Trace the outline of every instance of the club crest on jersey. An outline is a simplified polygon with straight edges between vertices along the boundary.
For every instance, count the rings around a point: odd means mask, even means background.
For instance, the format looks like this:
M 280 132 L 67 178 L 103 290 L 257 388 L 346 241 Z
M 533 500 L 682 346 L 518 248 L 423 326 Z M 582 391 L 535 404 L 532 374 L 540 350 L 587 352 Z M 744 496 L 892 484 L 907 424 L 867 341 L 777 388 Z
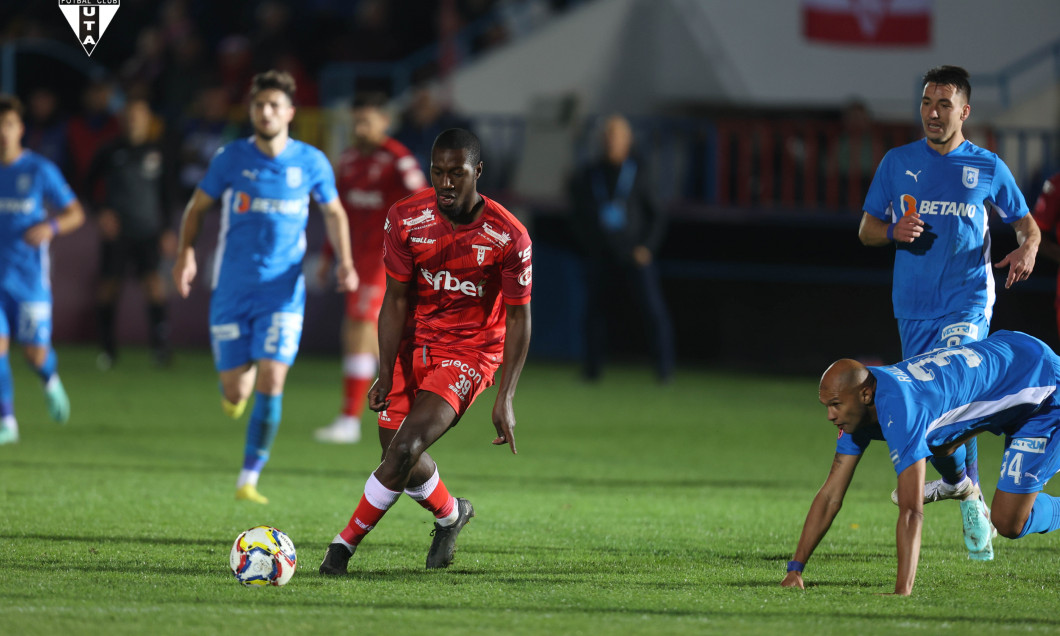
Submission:
M 289 166 L 286 170 L 286 182 L 288 187 L 293 188 L 299 187 L 302 183 L 303 178 L 302 173 L 302 168 L 297 166 Z
M 481 245 L 471 245 L 476 250 L 477 258 L 477 263 L 480 265 L 484 263 L 485 255 L 487 251 L 491 251 L 493 247 Z
M 90 56 L 119 9 L 120 0 L 58 0 L 59 8 L 77 37 L 87 55 Z
M 497 243 L 501 247 L 505 246 L 512 240 L 509 234 L 503 232 L 499 232 L 491 227 L 489 224 L 484 222 L 482 228 L 485 235 Z
M 20 174 L 16 180 L 16 188 L 19 194 L 27 194 L 32 186 L 32 177 L 28 174 Z
M 435 219 L 433 210 L 429 208 L 425 208 L 419 216 L 406 219 L 402 223 L 409 228 L 433 221 Z
M 962 182 L 966 188 L 973 189 L 978 185 L 979 169 L 972 167 L 965 166 L 963 167 Z

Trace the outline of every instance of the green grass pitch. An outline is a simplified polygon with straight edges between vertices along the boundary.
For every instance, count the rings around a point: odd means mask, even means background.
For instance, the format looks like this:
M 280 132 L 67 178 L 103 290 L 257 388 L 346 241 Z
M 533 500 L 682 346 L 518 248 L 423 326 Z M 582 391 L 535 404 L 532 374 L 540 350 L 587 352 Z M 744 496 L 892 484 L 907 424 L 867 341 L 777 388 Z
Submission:
M 490 444 L 493 389 L 431 450 L 452 493 L 471 499 L 478 513 L 460 537 L 456 561 L 448 571 L 424 571 L 432 519 L 408 499 L 401 499 L 357 551 L 346 579 L 323 579 L 316 570 L 326 545 L 347 520 L 380 453 L 369 420 L 367 440 L 353 447 L 313 443 L 312 430 L 331 421 L 339 402 L 339 359 L 304 356 L 290 372 L 282 427 L 259 489 L 273 501 L 265 507 L 233 500 L 246 423 L 221 415 L 213 368 L 205 352 L 182 352 L 172 370 L 154 370 L 143 351 L 130 350 L 109 374 L 95 371 L 89 349 L 61 347 L 59 366 L 73 404 L 73 420 L 63 428 L 47 422 L 38 382 L 14 355 L 16 395 L 22 442 L 0 448 L 0 634 L 258 634 L 496 634 L 1055 633 L 1060 630 L 1060 536 L 995 541 L 996 561 L 986 564 L 965 559 L 957 504 L 944 502 L 927 506 L 921 564 L 913 598 L 880 596 L 893 588 L 895 508 L 888 499 L 896 480 L 883 448 L 873 448 L 862 462 L 844 508 L 806 570 L 806 592 L 778 587 L 812 497 L 830 468 L 835 436 L 816 397 L 816 378 L 739 375 L 685 369 L 670 386 L 656 386 L 647 370 L 614 368 L 599 385 L 584 385 L 571 367 L 531 362 L 524 372 L 516 402 L 518 457 Z M 287 531 L 298 547 L 299 569 L 285 588 L 244 589 L 227 570 L 228 549 L 238 532 L 262 523 Z M 1000 458 L 1000 440 L 987 435 L 979 444 L 984 485 L 991 495 Z

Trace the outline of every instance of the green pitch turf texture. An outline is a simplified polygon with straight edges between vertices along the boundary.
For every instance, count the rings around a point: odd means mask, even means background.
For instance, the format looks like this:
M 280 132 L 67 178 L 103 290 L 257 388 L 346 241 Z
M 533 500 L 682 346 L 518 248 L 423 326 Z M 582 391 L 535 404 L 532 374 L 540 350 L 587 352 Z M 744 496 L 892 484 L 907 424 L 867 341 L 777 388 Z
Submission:
M 495 435 L 489 418 L 494 388 L 432 449 L 451 492 L 471 499 L 478 515 L 461 534 L 455 564 L 445 572 L 423 570 L 432 525 L 428 514 L 405 497 L 390 511 L 351 561 L 351 577 L 325 580 L 316 572 L 325 547 L 346 522 L 379 455 L 371 420 L 366 441 L 354 446 L 327 446 L 312 442 L 313 428 L 329 423 L 339 403 L 339 360 L 304 356 L 291 372 L 285 397 L 283 423 L 260 488 L 272 501 L 266 506 L 234 501 L 234 483 L 241 460 L 245 421 L 228 421 L 219 410 L 215 374 L 206 352 L 182 352 L 171 370 L 155 370 L 143 351 L 129 351 L 108 374 L 95 371 L 92 350 L 61 347 L 60 368 L 73 405 L 73 419 L 63 428 L 47 421 L 38 382 L 13 355 L 22 442 L 0 448 L 0 634 L 323 634 L 496 634 L 1055 633 L 1060 630 L 1060 536 L 1037 535 L 1017 541 L 997 539 L 995 562 L 967 561 L 955 502 L 934 503 L 926 508 L 922 556 L 914 598 L 880 596 L 893 588 L 895 508 L 888 499 L 896 480 L 883 448 L 873 448 L 861 463 L 844 508 L 806 570 L 807 591 L 778 587 L 812 497 L 826 475 L 834 449 L 834 433 L 816 399 L 816 378 L 755 376 L 685 369 L 670 386 L 658 387 L 645 369 L 614 369 L 597 385 L 584 385 L 571 367 L 531 362 L 524 373 L 516 401 L 518 457 L 489 443 Z M 285 588 L 248 589 L 238 585 L 228 570 L 228 550 L 238 532 L 257 524 L 275 525 L 290 534 L 298 549 L 298 572 Z M 989 497 L 998 471 L 1000 440 L 981 437 L 981 463 Z

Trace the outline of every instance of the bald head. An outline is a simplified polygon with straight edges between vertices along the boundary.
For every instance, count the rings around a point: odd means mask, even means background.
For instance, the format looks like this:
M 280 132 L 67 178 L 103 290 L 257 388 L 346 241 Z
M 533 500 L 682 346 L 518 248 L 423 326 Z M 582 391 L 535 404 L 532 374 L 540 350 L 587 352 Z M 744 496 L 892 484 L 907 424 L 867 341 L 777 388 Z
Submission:
M 865 383 L 870 374 L 864 364 L 852 359 L 840 359 L 828 367 L 822 376 L 820 383 L 820 388 L 823 393 L 826 388 L 831 392 L 839 393 L 858 388 Z
M 875 392 L 875 378 L 862 363 L 851 359 L 841 359 L 832 364 L 823 374 L 820 382 L 819 401 L 827 408 L 829 420 L 843 431 L 852 433 L 863 425 L 874 422 L 876 417 L 874 402 Z

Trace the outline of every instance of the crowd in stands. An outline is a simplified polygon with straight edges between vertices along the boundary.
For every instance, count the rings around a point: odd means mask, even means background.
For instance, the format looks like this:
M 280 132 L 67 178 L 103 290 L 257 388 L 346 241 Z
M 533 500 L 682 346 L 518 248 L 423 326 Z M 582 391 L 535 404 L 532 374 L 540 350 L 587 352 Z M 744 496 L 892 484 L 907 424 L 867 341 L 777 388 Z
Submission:
M 80 83 L 22 66 L 17 90 L 27 104 L 25 145 L 57 163 L 80 194 L 94 152 L 121 133 L 116 114 L 125 98 L 147 98 L 157 118 L 154 133 L 178 159 L 172 191 L 181 200 L 195 185 L 216 147 L 248 131 L 241 122 L 248 83 L 253 74 L 272 68 L 289 71 L 297 81 L 296 105 L 303 108 L 320 105 L 316 79 L 327 64 L 338 62 L 380 62 L 400 60 L 438 41 L 444 23 L 459 30 L 473 24 L 487 25 L 472 42 L 472 53 L 493 47 L 536 26 L 552 13 L 577 3 L 573 0 L 402 0 L 401 4 L 384 0 L 259 0 L 228 2 L 201 0 L 124 0 L 93 54 L 91 61 L 108 74 L 80 78 Z M 0 43 L 51 41 L 76 48 L 71 29 L 53 4 L 27 3 L 0 9 Z M 421 88 L 410 94 L 406 111 L 400 115 L 397 136 L 415 151 L 425 151 L 433 137 L 448 125 L 467 125 Z M 437 67 L 425 68 L 418 76 L 426 81 L 438 73 Z

